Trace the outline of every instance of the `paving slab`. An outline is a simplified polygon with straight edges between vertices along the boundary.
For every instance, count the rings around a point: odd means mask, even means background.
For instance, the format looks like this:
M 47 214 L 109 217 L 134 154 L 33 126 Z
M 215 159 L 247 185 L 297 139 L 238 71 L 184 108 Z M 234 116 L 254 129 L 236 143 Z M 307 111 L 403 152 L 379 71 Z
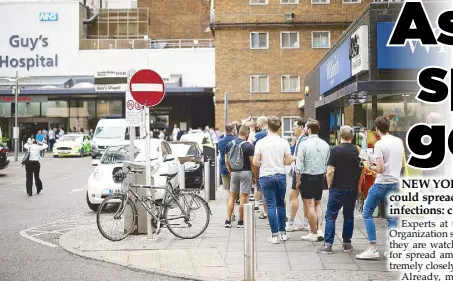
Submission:
M 119 242 L 112 242 L 105 239 L 99 233 L 94 221 L 83 226 L 70 231 L 60 237 L 60 245 L 69 252 L 85 257 L 118 264 L 135 269 L 194 280 L 242 281 L 244 270 L 244 230 L 235 228 L 237 221 L 233 223 L 233 228 L 225 229 L 223 225 L 226 213 L 225 194 L 220 187 L 216 201 L 209 201 L 213 214 L 209 227 L 199 238 L 187 240 L 176 238 L 165 229 L 154 239 L 148 239 L 145 235 L 131 236 Z M 259 213 L 254 213 L 255 231 L 255 247 L 256 281 L 286 280 L 347 281 L 395 280 L 399 274 L 387 271 L 386 259 L 367 261 L 356 260 L 355 255 L 367 248 L 366 230 L 360 214 L 355 213 L 355 226 L 352 242 L 355 250 L 350 253 L 343 253 L 341 236 L 342 224 L 341 213 L 336 224 L 337 233 L 333 247 L 334 253 L 329 255 L 316 253 L 312 250 L 323 243 L 302 241 L 299 236 L 306 235 L 306 231 L 290 232 L 290 240 L 275 245 L 267 243 L 267 237 L 271 234 L 266 220 L 258 219 Z M 386 220 L 376 219 L 378 244 L 384 252 L 386 243 Z M 295 223 L 301 223 L 304 211 L 300 207 Z M 236 204 L 235 212 L 238 219 L 238 208 Z M 327 197 L 324 193 L 324 209 Z

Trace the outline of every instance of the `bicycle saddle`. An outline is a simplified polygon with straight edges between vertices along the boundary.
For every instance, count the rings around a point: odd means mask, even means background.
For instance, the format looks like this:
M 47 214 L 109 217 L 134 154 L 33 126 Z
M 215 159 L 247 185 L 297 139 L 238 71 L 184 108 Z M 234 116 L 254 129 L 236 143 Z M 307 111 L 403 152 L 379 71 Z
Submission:
M 158 176 L 162 176 L 166 177 L 171 178 L 175 177 L 178 173 L 175 173 L 171 174 L 161 174 Z

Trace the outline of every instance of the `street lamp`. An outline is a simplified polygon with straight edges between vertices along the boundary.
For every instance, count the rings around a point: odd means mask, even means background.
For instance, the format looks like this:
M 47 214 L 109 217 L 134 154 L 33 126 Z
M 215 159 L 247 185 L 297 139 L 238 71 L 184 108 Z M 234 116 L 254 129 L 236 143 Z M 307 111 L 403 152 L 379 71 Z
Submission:
M 11 82 L 15 82 L 14 94 L 15 96 L 15 126 L 13 130 L 14 146 L 14 155 L 15 155 L 14 159 L 17 163 L 18 159 L 18 140 L 19 136 L 18 121 L 18 95 L 20 94 L 19 87 L 19 80 L 28 78 L 30 77 L 18 77 L 18 73 L 16 70 L 16 77 L 12 78 L 0 78 L 0 80 L 5 80 Z

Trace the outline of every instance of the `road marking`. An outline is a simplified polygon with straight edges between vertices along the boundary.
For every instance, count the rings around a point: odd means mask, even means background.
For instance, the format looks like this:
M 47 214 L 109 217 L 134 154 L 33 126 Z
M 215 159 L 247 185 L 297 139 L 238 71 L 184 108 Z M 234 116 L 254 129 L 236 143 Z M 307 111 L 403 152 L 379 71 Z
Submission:
M 26 231 L 27 230 L 23 230 L 19 232 L 21 236 L 25 238 L 33 241 L 46 246 L 54 248 L 59 246 L 56 245 L 36 238 L 27 234 Z
M 69 194 L 80 192 L 86 190 L 87 190 L 87 186 L 85 186 L 85 187 L 77 189 L 72 189 L 72 191 L 68 193 L 71 193 Z

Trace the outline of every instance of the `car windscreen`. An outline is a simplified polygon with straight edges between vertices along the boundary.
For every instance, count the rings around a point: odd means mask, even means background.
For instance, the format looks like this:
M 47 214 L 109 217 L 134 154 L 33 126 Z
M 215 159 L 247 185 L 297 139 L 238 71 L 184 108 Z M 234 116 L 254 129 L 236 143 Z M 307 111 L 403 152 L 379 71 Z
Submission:
M 135 156 L 135 157 L 134 161 L 139 162 L 144 162 L 146 158 L 145 157 L 144 149 L 140 151 Z M 154 148 L 154 150 L 150 152 L 151 154 L 151 160 L 159 158 L 160 153 L 158 148 Z
M 129 146 L 110 146 L 105 152 L 101 160 L 101 164 L 118 164 L 123 162 L 124 161 L 129 161 Z M 135 155 L 137 156 L 141 152 L 136 146 L 135 151 Z
M 60 138 L 59 137 L 59 141 L 64 142 L 78 142 L 76 141 L 81 142 L 82 140 L 82 136 L 65 135 Z
M 94 135 L 95 138 L 111 139 L 120 138 L 124 138 L 126 129 L 125 127 L 97 127 L 95 132 Z
M 171 146 L 172 152 L 174 155 L 178 157 L 195 156 L 197 155 L 196 147 L 195 146 L 191 144 L 177 143 L 172 143 Z

